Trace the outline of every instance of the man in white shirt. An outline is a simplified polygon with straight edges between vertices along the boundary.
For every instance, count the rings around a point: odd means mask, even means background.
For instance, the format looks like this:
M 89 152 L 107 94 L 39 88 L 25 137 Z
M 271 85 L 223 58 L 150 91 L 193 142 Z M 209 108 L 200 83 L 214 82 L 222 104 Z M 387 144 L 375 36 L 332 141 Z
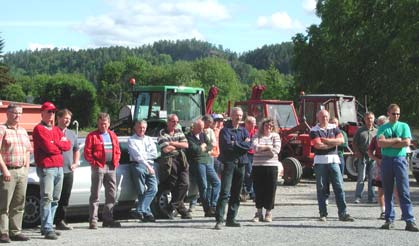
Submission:
M 150 206 L 158 190 L 157 186 L 158 184 L 155 171 L 153 165 L 154 161 L 157 157 L 157 150 L 155 142 L 153 141 L 151 137 L 145 135 L 147 127 L 147 122 L 143 120 L 135 122 L 134 128 L 135 134 L 130 137 L 128 141 L 128 149 L 130 157 L 132 174 L 134 174 L 134 182 L 136 182 L 138 190 L 138 203 L 136 211 L 138 217 L 144 222 L 155 222 L 155 219 L 151 211 Z

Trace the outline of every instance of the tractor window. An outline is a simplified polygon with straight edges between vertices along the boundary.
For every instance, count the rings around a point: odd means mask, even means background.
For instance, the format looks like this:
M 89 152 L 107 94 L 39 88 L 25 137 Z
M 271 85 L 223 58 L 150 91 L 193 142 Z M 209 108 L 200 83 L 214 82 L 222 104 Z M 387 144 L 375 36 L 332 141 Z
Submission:
M 306 119 L 307 124 L 311 125 L 309 126 L 313 126 L 315 125 L 317 120 L 316 121 L 316 116 L 317 110 L 315 107 L 315 102 L 305 101 L 305 107 L 304 112 Z
M 162 93 L 158 92 L 153 92 L 151 96 L 151 105 L 150 118 L 157 118 L 159 117 L 159 113 L 161 109 L 162 99 Z
M 333 101 L 328 102 L 326 108 L 327 109 L 329 113 L 329 117 L 332 118 L 336 117 L 337 118 L 339 119 L 337 112 L 335 112 L 335 105 L 336 101 L 333 100 Z
M 283 128 L 291 128 L 296 126 L 297 124 L 296 115 L 294 109 L 291 105 L 270 104 L 266 106 L 268 106 L 268 110 L 269 116 L 270 117 L 275 121 L 278 127 Z
M 194 94 L 187 94 L 171 93 L 167 93 L 167 111 L 168 115 L 171 114 L 176 114 L 181 122 L 182 125 L 192 123 L 192 121 L 202 116 L 202 111 L 201 111 L 204 106 L 202 99 L 201 94 L 198 93 Z
M 355 122 L 357 122 L 357 113 L 355 104 L 355 100 L 343 100 L 341 101 L 340 102 L 340 111 L 341 109 L 340 115 L 342 117 L 338 120 L 342 123 Z
M 136 111 L 134 114 L 137 120 L 147 119 L 148 118 L 148 114 L 150 102 L 150 94 L 145 92 L 144 93 L 140 93 L 137 98 L 137 102 Z

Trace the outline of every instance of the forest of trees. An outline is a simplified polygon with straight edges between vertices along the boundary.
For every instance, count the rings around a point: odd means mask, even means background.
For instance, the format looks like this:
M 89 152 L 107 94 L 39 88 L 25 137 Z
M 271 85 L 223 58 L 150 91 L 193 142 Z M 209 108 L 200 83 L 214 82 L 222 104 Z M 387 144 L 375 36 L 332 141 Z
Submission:
M 229 100 L 233 101 L 248 98 L 251 92 L 250 87 L 255 84 L 270 84 L 279 91 L 268 90 L 263 97 L 275 99 L 291 99 L 295 96 L 293 76 L 280 72 L 288 67 L 292 45 L 288 43 L 266 46 L 258 50 L 265 55 L 273 50 L 281 53 L 274 56 L 263 57 L 254 52 L 245 53 L 240 58 L 237 54 L 203 41 L 192 40 L 162 41 L 136 48 L 115 47 L 81 50 L 76 51 L 68 49 L 45 49 L 33 51 L 27 50 L 4 54 L 4 62 L 10 69 L 11 73 L 16 82 L 6 86 L 0 92 L 3 99 L 19 101 L 24 101 L 30 98 L 36 103 L 40 103 L 46 100 L 51 100 L 62 106 L 76 109 L 75 118 L 80 107 L 88 112 L 80 115 L 91 117 L 80 121 L 82 127 L 92 125 L 94 115 L 97 110 L 109 112 L 114 120 L 118 116 L 119 108 L 132 102 L 129 83 L 129 78 L 135 78 L 140 85 L 179 85 L 203 87 L 207 92 L 212 85 L 216 85 L 220 92 L 214 107 L 217 112 L 225 112 Z M 93 99 L 82 104 L 69 98 L 80 98 L 79 92 L 90 95 Z M 263 64 L 256 68 L 251 64 L 247 64 L 247 60 Z M 73 91 L 69 88 L 85 88 Z M 60 96 L 60 92 L 68 94 Z

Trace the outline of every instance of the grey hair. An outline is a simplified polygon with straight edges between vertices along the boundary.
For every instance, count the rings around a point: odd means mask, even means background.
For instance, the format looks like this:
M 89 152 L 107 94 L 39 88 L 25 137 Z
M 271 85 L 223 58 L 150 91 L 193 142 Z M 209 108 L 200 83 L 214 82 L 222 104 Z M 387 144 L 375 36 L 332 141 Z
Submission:
M 232 114 L 236 112 L 243 112 L 242 108 L 240 107 L 233 107 L 231 110 L 231 114 Z

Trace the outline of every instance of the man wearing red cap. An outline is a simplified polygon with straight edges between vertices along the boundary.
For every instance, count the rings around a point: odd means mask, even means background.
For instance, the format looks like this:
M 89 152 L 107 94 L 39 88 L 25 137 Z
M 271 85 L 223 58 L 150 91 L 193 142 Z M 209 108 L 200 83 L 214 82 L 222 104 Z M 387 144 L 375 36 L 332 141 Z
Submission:
M 53 124 L 56 108 L 54 104 L 50 102 L 45 102 L 41 108 L 41 122 L 35 127 L 33 132 L 34 152 L 35 162 L 37 166 L 37 173 L 40 179 L 41 215 L 41 233 L 48 239 L 57 240 L 57 235 L 53 228 L 53 221 L 60 197 L 62 188 L 63 176 L 63 165 L 64 161 L 62 155 L 63 151 L 67 151 L 71 149 L 71 144 L 60 129 Z

